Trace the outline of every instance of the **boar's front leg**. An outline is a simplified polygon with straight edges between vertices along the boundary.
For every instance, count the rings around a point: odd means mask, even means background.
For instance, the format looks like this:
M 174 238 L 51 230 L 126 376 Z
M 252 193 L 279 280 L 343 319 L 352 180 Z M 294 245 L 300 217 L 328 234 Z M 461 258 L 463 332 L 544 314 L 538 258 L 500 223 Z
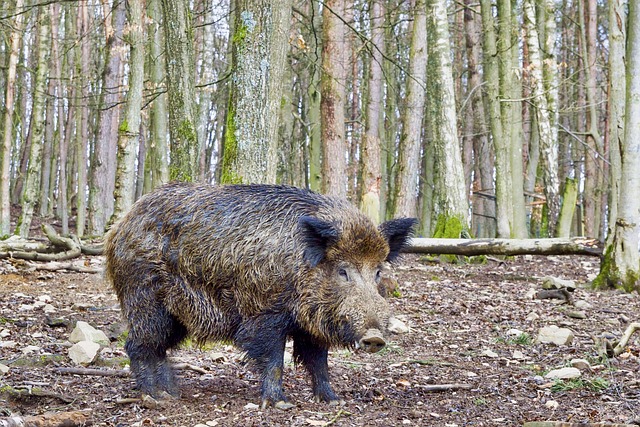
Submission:
M 258 368 L 262 370 L 262 383 L 261 387 L 262 409 L 272 405 L 280 409 L 292 409 L 293 404 L 288 403 L 283 391 L 284 355 L 286 336 L 268 319 L 265 323 L 260 321 L 256 324 L 246 323 L 237 335 L 237 342 L 242 349 L 246 351 L 247 357 L 255 362 Z
M 301 332 L 293 336 L 294 343 L 293 354 L 295 361 L 302 364 L 310 374 L 312 381 L 313 392 L 316 400 L 329 403 L 333 405 L 343 403 L 334 392 L 330 384 L 328 368 L 328 349 L 316 343 L 307 333 Z

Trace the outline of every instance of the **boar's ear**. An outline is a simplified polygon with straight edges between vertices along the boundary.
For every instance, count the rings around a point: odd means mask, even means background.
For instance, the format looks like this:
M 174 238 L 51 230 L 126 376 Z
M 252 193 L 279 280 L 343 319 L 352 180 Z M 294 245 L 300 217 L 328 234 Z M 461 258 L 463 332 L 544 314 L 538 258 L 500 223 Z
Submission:
M 302 233 L 302 237 L 304 245 L 303 259 L 309 263 L 313 268 L 321 262 L 325 256 L 327 249 L 338 241 L 339 237 L 339 231 L 333 223 L 309 216 L 301 216 L 298 221 Z
M 389 255 L 387 257 L 386 261 L 392 262 L 398 257 L 400 252 L 406 247 L 413 232 L 413 228 L 417 225 L 418 221 L 416 218 L 398 218 L 382 223 L 379 227 L 379 229 L 388 242 L 390 249 Z

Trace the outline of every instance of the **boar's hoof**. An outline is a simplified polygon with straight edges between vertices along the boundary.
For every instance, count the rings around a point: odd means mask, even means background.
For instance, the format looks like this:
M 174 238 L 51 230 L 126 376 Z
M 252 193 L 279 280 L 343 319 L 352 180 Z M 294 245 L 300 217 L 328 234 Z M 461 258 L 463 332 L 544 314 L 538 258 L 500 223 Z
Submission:
M 340 399 L 338 400 L 333 400 L 328 403 L 330 405 L 328 406 L 337 407 L 343 407 L 347 404 L 346 403 L 344 400 Z
M 379 330 L 375 329 L 369 329 L 365 334 L 358 342 L 360 348 L 367 352 L 371 353 L 375 353 L 379 351 L 386 346 L 386 342 Z

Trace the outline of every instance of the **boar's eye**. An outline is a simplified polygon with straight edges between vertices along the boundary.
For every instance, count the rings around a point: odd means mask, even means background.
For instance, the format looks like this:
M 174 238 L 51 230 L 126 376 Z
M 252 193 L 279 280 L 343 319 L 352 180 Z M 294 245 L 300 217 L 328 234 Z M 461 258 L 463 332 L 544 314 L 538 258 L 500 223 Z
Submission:
M 339 268 L 338 271 L 338 273 L 342 279 L 348 282 L 349 280 L 349 276 L 347 270 L 344 268 Z
M 379 268 L 376 272 L 375 278 L 375 282 L 378 283 L 381 281 L 381 271 Z

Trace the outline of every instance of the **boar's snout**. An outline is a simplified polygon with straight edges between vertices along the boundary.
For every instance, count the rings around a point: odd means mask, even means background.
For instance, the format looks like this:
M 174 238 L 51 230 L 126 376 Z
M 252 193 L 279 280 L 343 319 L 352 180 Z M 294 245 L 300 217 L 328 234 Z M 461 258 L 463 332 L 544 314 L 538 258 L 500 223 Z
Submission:
M 358 342 L 359 346 L 365 351 L 369 353 L 375 353 L 379 351 L 386 346 L 386 342 L 383 337 L 381 332 L 377 329 L 369 329 L 362 338 Z

